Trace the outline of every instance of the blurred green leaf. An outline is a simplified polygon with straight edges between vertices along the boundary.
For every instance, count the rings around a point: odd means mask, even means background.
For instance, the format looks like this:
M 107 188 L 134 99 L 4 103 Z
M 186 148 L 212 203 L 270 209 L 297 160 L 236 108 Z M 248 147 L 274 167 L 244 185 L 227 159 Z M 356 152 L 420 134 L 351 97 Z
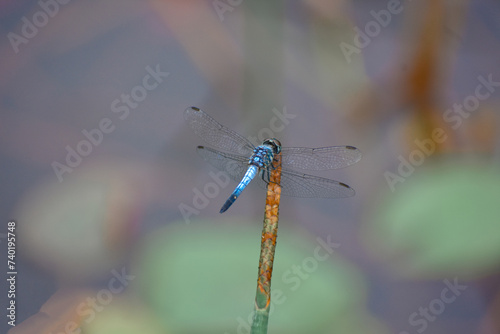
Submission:
M 496 269 L 500 261 L 500 206 L 498 202 L 500 195 L 500 173 L 490 167 L 479 165 L 465 165 L 457 161 L 451 161 L 429 168 L 422 168 L 409 177 L 395 192 L 386 198 L 384 203 L 375 214 L 375 220 L 368 222 L 365 232 L 365 238 L 372 253 L 387 262 L 390 267 L 401 274 L 416 277 L 443 277 L 451 274 L 474 277 L 486 274 Z
M 169 327 L 177 333 L 249 333 L 252 317 L 257 275 L 261 227 L 250 222 L 215 223 L 208 220 L 188 225 L 181 224 L 163 228 L 146 239 L 144 248 L 137 260 L 135 270 L 138 278 L 137 282 L 148 301 Z M 286 223 L 282 223 L 283 227 L 279 234 L 272 285 L 272 304 L 269 325 L 269 333 L 326 333 L 333 328 L 341 329 L 352 325 L 346 314 L 362 320 L 366 315 L 363 311 L 366 289 L 362 277 L 355 268 L 344 261 L 336 253 L 330 254 L 317 243 L 312 242 L 302 235 L 292 234 Z M 318 260 L 314 250 L 324 260 Z

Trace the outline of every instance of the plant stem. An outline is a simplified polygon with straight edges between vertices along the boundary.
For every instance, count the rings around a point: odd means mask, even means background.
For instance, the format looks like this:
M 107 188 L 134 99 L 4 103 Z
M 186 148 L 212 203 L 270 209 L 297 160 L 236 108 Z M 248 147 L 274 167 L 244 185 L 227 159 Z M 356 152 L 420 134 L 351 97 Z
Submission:
M 278 153 L 273 162 L 273 168 L 270 174 L 270 181 L 267 187 L 267 192 L 265 214 L 262 234 L 261 247 L 255 303 L 255 312 L 251 330 L 251 334 L 266 334 L 267 332 L 269 313 L 271 301 L 271 281 L 275 251 L 278 227 L 280 197 L 281 191 L 280 183 L 281 177 L 281 153 Z

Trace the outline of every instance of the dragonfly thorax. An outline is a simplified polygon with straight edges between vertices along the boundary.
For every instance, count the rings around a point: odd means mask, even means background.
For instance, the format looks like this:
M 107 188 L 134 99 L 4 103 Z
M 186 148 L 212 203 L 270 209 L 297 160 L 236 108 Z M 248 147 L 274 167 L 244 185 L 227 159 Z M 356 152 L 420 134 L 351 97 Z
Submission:
M 273 150 L 269 147 L 264 145 L 260 145 L 254 149 L 253 153 L 249 160 L 248 164 L 253 165 L 259 168 L 259 169 L 264 168 L 266 168 L 271 165 L 272 162 L 274 158 L 274 154 Z
M 256 166 L 259 168 L 265 168 L 269 167 L 272 163 L 274 159 L 275 154 L 280 153 L 281 149 L 281 144 L 278 140 L 273 138 L 274 139 L 266 139 L 263 144 L 253 149 L 253 153 L 249 160 L 248 164 Z

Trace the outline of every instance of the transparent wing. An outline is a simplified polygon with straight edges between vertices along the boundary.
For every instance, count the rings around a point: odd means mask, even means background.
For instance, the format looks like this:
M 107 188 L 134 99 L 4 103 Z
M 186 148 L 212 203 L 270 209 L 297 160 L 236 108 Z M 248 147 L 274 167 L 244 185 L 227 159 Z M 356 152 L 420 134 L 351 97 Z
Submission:
M 355 194 L 354 190 L 344 183 L 333 180 L 295 172 L 288 170 L 282 170 L 281 181 L 281 194 L 287 196 L 307 198 L 341 198 L 353 196 Z M 248 158 L 240 155 L 223 152 L 207 147 L 199 146 L 197 150 L 200 155 L 206 161 L 216 168 L 227 173 L 227 174 L 234 182 L 240 182 L 244 175 L 248 167 Z M 262 188 L 266 188 L 267 184 L 265 180 L 258 174 L 251 183 L 256 184 Z
M 185 110 L 184 115 L 185 119 L 196 134 L 208 143 L 219 149 L 224 151 L 233 152 L 250 157 L 254 148 L 253 144 L 249 140 L 220 124 L 207 114 L 198 108 L 194 107 L 190 107 Z
M 356 148 L 352 146 L 330 146 L 332 147 L 316 148 L 302 148 L 298 147 L 286 148 L 282 148 L 282 167 L 285 168 L 309 170 L 325 170 L 342 168 L 353 164 L 357 162 L 361 159 L 361 152 Z
M 226 172 L 229 177 L 236 182 L 240 182 L 248 168 L 248 158 L 234 154 L 222 152 L 216 150 L 208 147 L 198 146 L 197 150 L 200 156 L 206 161 L 216 168 L 224 172 Z
M 306 174 L 302 174 L 290 171 L 282 171 L 281 180 L 281 194 L 294 197 L 311 198 L 343 198 L 352 196 L 356 193 L 352 188 L 345 184 L 334 180 L 319 177 Z

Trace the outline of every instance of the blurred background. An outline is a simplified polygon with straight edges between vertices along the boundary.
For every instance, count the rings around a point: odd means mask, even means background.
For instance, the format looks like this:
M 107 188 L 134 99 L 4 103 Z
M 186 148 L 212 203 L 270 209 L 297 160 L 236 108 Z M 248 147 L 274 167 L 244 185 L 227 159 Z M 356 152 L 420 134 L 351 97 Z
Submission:
M 0 102 L 1 215 L 0 248 L 7 255 L 8 221 L 16 221 L 16 328 L 3 314 L 0 332 L 15 333 L 249 333 L 255 293 L 265 191 L 251 185 L 223 216 L 217 212 L 237 184 L 226 181 L 196 154 L 195 147 L 204 143 L 186 125 L 182 111 L 191 105 L 200 107 L 215 119 L 256 142 L 275 136 L 286 146 L 318 147 L 349 144 L 362 150 L 363 160 L 347 169 L 315 173 L 350 184 L 356 191 L 356 197 L 339 200 L 282 198 L 269 333 L 500 333 L 500 135 L 500 3 L 496 0 L 345 0 L 261 1 L 227 0 L 194 1 L 68 0 L 0 1 L 2 39 L 0 45 Z M 2 280 L 2 310 L 7 308 L 8 281 Z M 7 257 L 0 264 L 7 274 Z

